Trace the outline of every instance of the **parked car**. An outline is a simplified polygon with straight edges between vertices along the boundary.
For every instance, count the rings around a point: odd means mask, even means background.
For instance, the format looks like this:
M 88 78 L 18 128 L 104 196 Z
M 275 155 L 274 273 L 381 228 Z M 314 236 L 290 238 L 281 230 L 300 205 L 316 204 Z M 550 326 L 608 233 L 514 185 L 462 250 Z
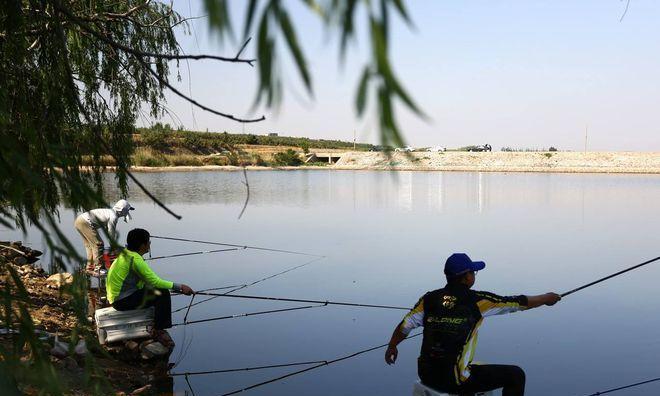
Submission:
M 447 148 L 439 146 L 435 146 L 427 149 L 428 152 L 445 152 Z
M 492 151 L 492 147 L 488 144 L 484 144 L 486 145 L 470 146 L 468 146 L 467 151 L 474 152 L 488 152 Z
M 413 152 L 414 150 L 415 149 L 410 146 L 406 146 L 402 148 L 395 148 L 395 152 Z

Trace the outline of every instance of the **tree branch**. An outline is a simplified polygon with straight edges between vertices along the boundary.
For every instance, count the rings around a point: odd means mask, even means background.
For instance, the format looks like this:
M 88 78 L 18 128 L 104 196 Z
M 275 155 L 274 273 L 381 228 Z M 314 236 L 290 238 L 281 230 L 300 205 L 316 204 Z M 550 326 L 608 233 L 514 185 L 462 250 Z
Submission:
M 252 66 L 256 59 L 243 59 L 237 56 L 232 58 L 205 54 L 195 55 L 161 54 L 140 51 L 116 42 L 108 38 L 85 24 L 83 19 L 71 13 L 66 7 L 62 7 L 59 2 L 55 2 L 56 8 L 84 30 L 98 38 L 111 46 L 139 57 L 150 57 L 171 60 L 194 59 L 194 60 L 209 59 L 235 63 L 245 63 Z

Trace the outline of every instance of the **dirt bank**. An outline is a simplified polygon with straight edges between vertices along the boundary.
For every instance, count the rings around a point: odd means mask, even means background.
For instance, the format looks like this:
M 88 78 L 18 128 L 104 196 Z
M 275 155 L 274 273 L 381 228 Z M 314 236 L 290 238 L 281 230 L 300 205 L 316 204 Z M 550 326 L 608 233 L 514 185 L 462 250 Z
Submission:
M 433 152 L 393 153 L 390 159 L 384 153 L 372 152 L 350 152 L 343 155 L 332 169 L 406 170 L 469 171 L 507 172 L 555 172 L 578 173 L 637 173 L 660 174 L 660 153 L 630 152 L 476 152 Z
M 382 152 L 343 152 L 339 161 L 335 165 L 319 166 L 278 167 L 256 166 L 247 166 L 246 169 L 252 171 L 305 169 L 310 170 L 328 169 L 343 170 L 394 170 L 417 171 L 472 171 L 495 172 L 546 172 L 569 173 L 621 173 L 660 174 L 660 153 L 654 152 L 475 152 L 435 152 L 391 153 L 390 159 Z M 132 170 L 139 172 L 188 171 L 240 171 L 244 168 L 237 166 L 208 166 L 133 167 Z
M 171 378 L 166 377 L 167 359 L 149 360 L 131 355 L 122 344 L 104 348 L 88 343 L 83 343 L 74 330 L 78 321 L 72 306 L 74 302 L 64 281 L 57 282 L 42 269 L 35 260 L 41 254 L 17 242 L 0 242 L 0 291 L 15 295 L 19 284 L 12 275 L 12 271 L 20 279 L 20 283 L 25 289 L 26 299 L 17 297 L 11 304 L 13 312 L 12 323 L 6 323 L 6 305 L 0 306 L 0 362 L 5 354 L 18 346 L 20 366 L 11 372 L 21 394 L 32 395 L 40 394 L 44 391 L 33 384 L 37 381 L 24 373 L 35 370 L 32 351 L 20 333 L 26 329 L 19 318 L 21 307 L 27 309 L 35 333 L 40 339 L 36 345 L 50 361 L 67 395 L 77 395 L 100 394 L 88 388 L 84 378 L 88 373 L 89 357 L 93 357 L 94 365 L 98 368 L 97 372 L 105 378 L 105 388 L 100 393 L 110 395 L 140 395 L 171 394 Z M 85 322 L 82 327 L 93 333 L 94 329 L 91 323 Z M 76 345 L 75 352 L 67 351 L 69 344 Z M 57 345 L 64 349 L 56 350 Z

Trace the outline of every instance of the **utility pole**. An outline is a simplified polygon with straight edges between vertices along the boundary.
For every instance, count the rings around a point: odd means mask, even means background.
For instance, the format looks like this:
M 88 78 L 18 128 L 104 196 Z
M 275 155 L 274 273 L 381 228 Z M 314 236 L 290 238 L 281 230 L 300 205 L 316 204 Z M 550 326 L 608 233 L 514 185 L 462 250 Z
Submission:
M 585 132 L 584 149 L 585 154 L 587 151 L 588 132 L 588 123 L 585 127 Z

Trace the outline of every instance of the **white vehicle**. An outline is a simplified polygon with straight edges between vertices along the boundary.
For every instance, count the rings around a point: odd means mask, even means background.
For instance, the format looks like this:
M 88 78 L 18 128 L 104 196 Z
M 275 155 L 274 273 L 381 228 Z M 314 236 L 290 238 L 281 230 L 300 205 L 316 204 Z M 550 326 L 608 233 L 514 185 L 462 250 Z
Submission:
M 402 148 L 395 148 L 395 152 L 413 152 L 414 150 L 415 149 L 410 146 L 406 146 Z
M 447 148 L 439 146 L 435 146 L 427 149 L 428 152 L 445 152 Z

